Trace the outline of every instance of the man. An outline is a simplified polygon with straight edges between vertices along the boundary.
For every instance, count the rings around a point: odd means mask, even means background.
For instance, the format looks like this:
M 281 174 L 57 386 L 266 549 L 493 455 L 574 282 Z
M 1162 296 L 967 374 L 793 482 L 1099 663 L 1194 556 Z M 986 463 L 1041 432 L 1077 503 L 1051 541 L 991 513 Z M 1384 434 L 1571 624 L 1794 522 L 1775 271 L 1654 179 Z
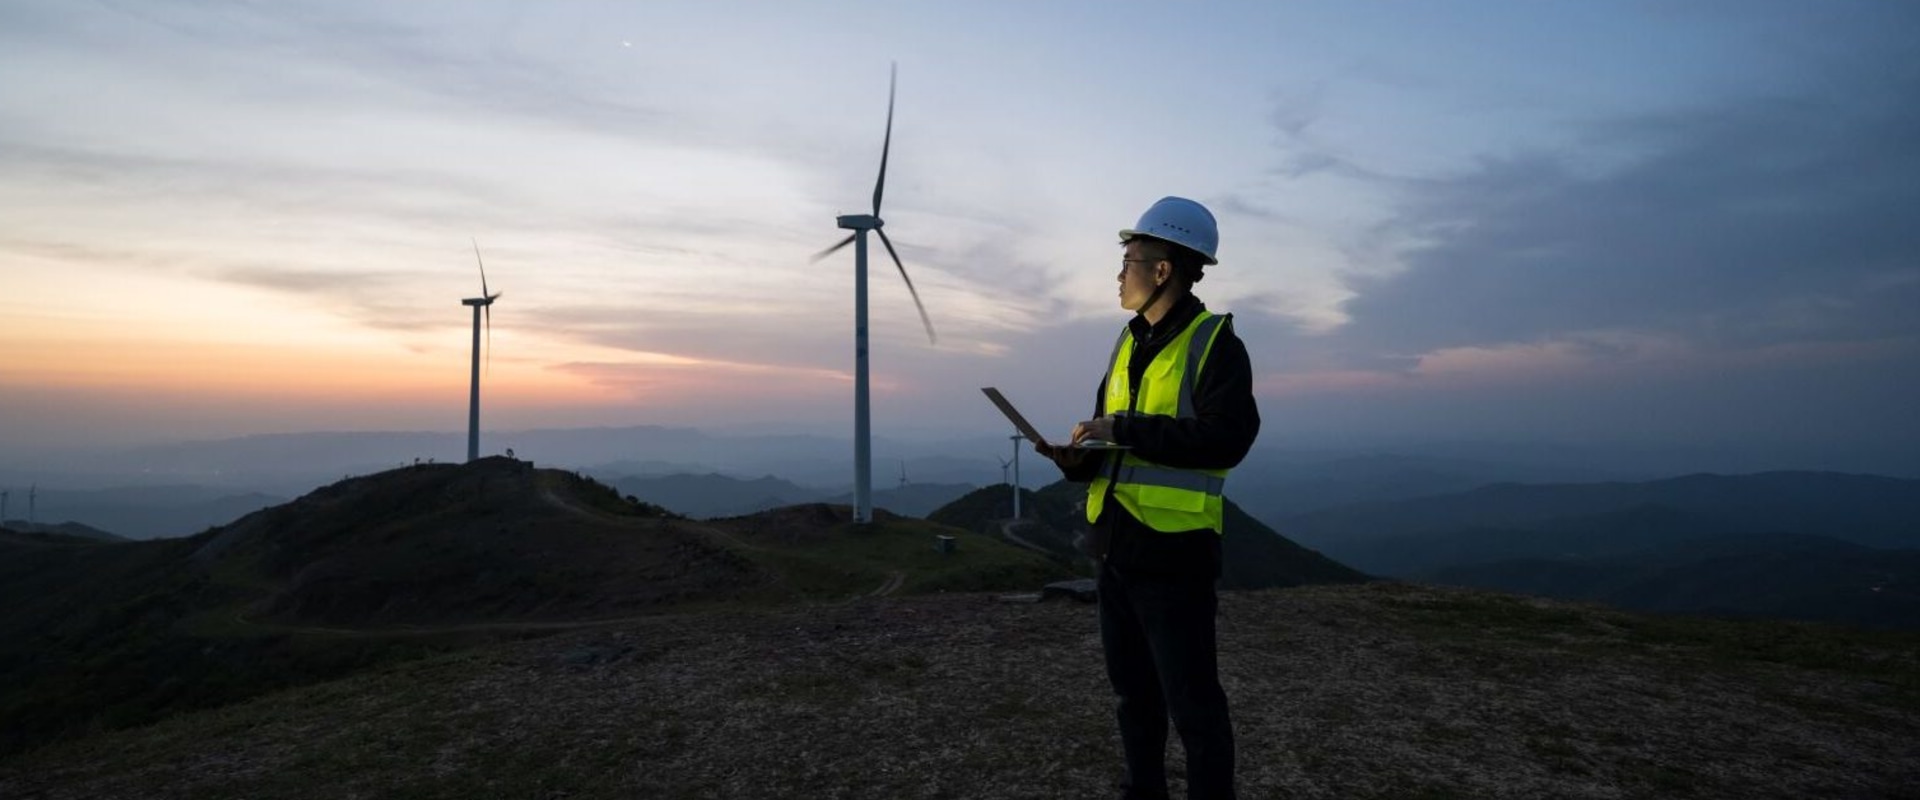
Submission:
M 1218 681 L 1215 628 L 1226 473 L 1244 458 L 1260 427 L 1247 351 L 1232 329 L 1230 315 L 1214 315 L 1191 293 L 1206 266 L 1217 264 L 1218 229 L 1212 213 L 1193 200 L 1169 196 L 1152 205 L 1133 228 L 1119 232 L 1124 251 L 1119 279 L 1119 305 L 1135 314 L 1119 337 L 1096 399 L 1095 418 L 1075 424 L 1069 448 L 1037 447 L 1073 481 L 1088 482 L 1089 551 L 1097 558 L 1100 627 L 1108 675 L 1118 699 L 1116 714 L 1124 751 L 1123 798 L 1167 798 L 1165 751 L 1169 713 L 1185 745 L 1190 799 L 1234 797 L 1234 748 L 1226 696 Z M 1101 440 L 1127 449 L 1092 449 Z

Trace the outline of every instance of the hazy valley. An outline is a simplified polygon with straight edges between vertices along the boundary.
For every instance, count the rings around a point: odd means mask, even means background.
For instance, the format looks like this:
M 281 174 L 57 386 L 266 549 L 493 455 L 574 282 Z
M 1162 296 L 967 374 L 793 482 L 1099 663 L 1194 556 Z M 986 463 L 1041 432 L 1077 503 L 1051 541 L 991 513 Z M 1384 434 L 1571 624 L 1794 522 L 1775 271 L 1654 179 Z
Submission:
M 1244 521 L 1368 574 L 1497 589 L 1654 610 L 1907 626 L 1920 617 L 1913 551 L 1920 548 L 1920 480 L 1808 471 L 1644 477 L 1621 468 L 1624 458 L 1570 449 L 1454 446 L 1421 454 L 1255 449 L 1227 489 Z M 82 525 L 99 533 L 137 539 L 193 534 L 275 504 L 348 475 L 441 461 L 458 436 L 421 434 L 291 434 L 140 448 L 95 465 L 72 489 L 51 483 L 38 488 L 38 522 Z M 517 457 L 591 477 L 625 495 L 695 519 L 734 517 L 801 503 L 849 504 L 850 455 L 845 440 L 807 435 L 724 434 L 675 427 L 506 432 L 499 440 L 518 444 Z M 983 499 L 1004 498 L 988 518 L 1011 517 L 1011 452 L 1007 441 L 983 438 L 876 442 L 875 504 L 899 515 L 924 518 L 978 490 Z M 1056 533 L 1029 537 L 1069 551 L 1075 513 L 1036 510 Z M 1030 493 L 1055 482 L 1058 473 L 1029 451 L 1021 454 L 1021 481 Z M 8 509 L 14 530 L 26 530 L 22 492 L 14 489 Z M 137 475 L 152 483 L 199 477 L 214 484 L 122 483 Z M 553 464 L 530 458 L 540 452 L 566 459 Z

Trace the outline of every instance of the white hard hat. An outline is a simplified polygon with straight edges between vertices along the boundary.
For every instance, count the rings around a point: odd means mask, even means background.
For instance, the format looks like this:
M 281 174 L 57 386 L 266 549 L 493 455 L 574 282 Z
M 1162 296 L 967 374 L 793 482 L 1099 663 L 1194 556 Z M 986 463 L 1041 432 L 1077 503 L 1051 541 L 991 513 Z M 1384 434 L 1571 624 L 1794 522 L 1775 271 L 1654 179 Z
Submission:
M 1146 236 L 1178 244 L 1200 253 L 1209 265 L 1218 264 L 1216 254 L 1219 236 L 1215 217 L 1198 202 L 1186 198 L 1167 196 L 1154 203 L 1139 219 L 1134 228 L 1120 230 L 1119 235 L 1122 242 L 1137 236 Z

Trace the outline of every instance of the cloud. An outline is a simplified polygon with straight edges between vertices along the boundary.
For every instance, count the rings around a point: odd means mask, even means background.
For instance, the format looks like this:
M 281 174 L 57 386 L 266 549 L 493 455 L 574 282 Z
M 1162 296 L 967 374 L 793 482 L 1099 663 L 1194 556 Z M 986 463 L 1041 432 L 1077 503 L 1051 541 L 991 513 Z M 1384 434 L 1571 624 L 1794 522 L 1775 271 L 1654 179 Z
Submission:
M 1399 273 L 1353 280 L 1344 340 L 1369 348 L 1412 351 L 1527 343 L 1598 329 L 1660 332 L 1718 348 L 1758 347 L 1793 341 L 1920 335 L 1920 288 L 1911 279 L 1920 258 L 1920 228 L 1911 225 L 1912 209 L 1920 206 L 1920 106 L 1890 99 L 1920 95 L 1920 81 L 1902 80 L 1890 84 L 1842 87 L 1817 99 L 1765 99 L 1621 120 L 1596 128 L 1594 137 L 1634 143 L 1648 155 L 1606 174 L 1584 175 L 1565 158 L 1546 153 L 1487 160 L 1466 176 L 1410 184 L 1395 228 L 1425 243 L 1405 252 Z

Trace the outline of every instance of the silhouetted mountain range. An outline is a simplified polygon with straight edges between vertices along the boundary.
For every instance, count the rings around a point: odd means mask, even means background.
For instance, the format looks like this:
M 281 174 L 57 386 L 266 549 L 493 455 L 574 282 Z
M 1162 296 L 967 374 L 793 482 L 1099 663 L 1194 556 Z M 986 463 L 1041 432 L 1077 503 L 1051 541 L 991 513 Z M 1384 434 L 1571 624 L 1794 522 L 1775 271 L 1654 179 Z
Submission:
M 1393 502 L 1360 504 L 1281 518 L 1276 526 L 1296 539 L 1369 571 L 1389 572 L 1381 566 L 1408 544 L 1408 537 L 1485 536 L 1487 530 L 1538 531 L 1570 527 L 1598 533 L 1594 540 L 1633 534 L 1620 532 L 1635 514 L 1659 531 L 1699 524 L 1695 537 L 1726 533 L 1785 532 L 1818 534 L 1871 547 L 1920 548 L 1920 481 L 1865 475 L 1812 472 L 1774 472 L 1740 476 L 1698 475 L 1635 483 L 1565 484 L 1500 484 L 1458 493 Z M 1608 521 L 1604 515 L 1629 515 Z
M 1635 610 L 1814 621 L 1889 628 L 1920 628 L 1920 550 L 1879 550 L 1825 537 L 1796 534 L 1750 534 L 1692 539 L 1651 547 L 1631 554 L 1579 559 L 1520 559 L 1448 567 L 1412 574 L 1418 580 L 1598 602 Z
M 47 541 L 56 541 L 62 539 L 74 539 L 97 542 L 108 541 L 128 541 L 125 537 L 75 522 L 67 522 L 55 524 L 35 523 L 17 519 L 0 521 L 0 533 Z
M 82 490 L 40 489 L 37 499 L 37 516 L 41 519 L 69 520 L 128 539 L 145 539 L 188 535 L 230 522 L 245 514 L 284 502 L 286 498 L 255 492 L 239 492 L 229 489 L 189 485 L 133 486 Z
M 1803 619 L 1865 625 L 1920 625 L 1913 592 L 1920 570 L 1920 481 L 1831 473 L 1783 472 L 1741 476 L 1698 475 L 1651 482 L 1583 485 L 1497 485 L 1451 495 L 1333 509 L 1284 519 L 1280 527 L 1357 567 L 1378 574 L 1609 603 L 1638 609 Z
M 1453 493 L 1504 482 L 1559 483 L 1614 481 L 1635 476 L 1583 466 L 1577 454 L 1566 454 L 1561 462 L 1488 460 L 1459 457 L 1425 456 L 1377 452 L 1353 454 L 1297 452 L 1256 448 L 1232 474 L 1229 489 L 1252 515 L 1269 521 L 1316 510 Z
M 851 444 L 843 438 L 795 434 L 734 434 L 665 426 L 487 431 L 483 436 L 482 453 L 496 456 L 512 450 L 517 458 L 544 466 L 586 471 L 606 477 L 718 473 L 733 476 L 772 475 L 831 492 L 844 491 L 851 486 Z M 248 488 L 271 493 L 296 493 L 343 476 L 366 474 L 419 463 L 459 463 L 466 449 L 464 432 L 291 432 L 141 447 L 114 454 L 75 456 L 58 467 L 66 472 L 143 476 L 143 480 Z M 966 437 L 934 442 L 906 442 L 882 436 L 874 440 L 875 483 L 887 486 L 903 464 L 915 483 L 983 483 L 999 474 L 993 455 L 1005 452 L 1006 442 L 1001 436 Z

